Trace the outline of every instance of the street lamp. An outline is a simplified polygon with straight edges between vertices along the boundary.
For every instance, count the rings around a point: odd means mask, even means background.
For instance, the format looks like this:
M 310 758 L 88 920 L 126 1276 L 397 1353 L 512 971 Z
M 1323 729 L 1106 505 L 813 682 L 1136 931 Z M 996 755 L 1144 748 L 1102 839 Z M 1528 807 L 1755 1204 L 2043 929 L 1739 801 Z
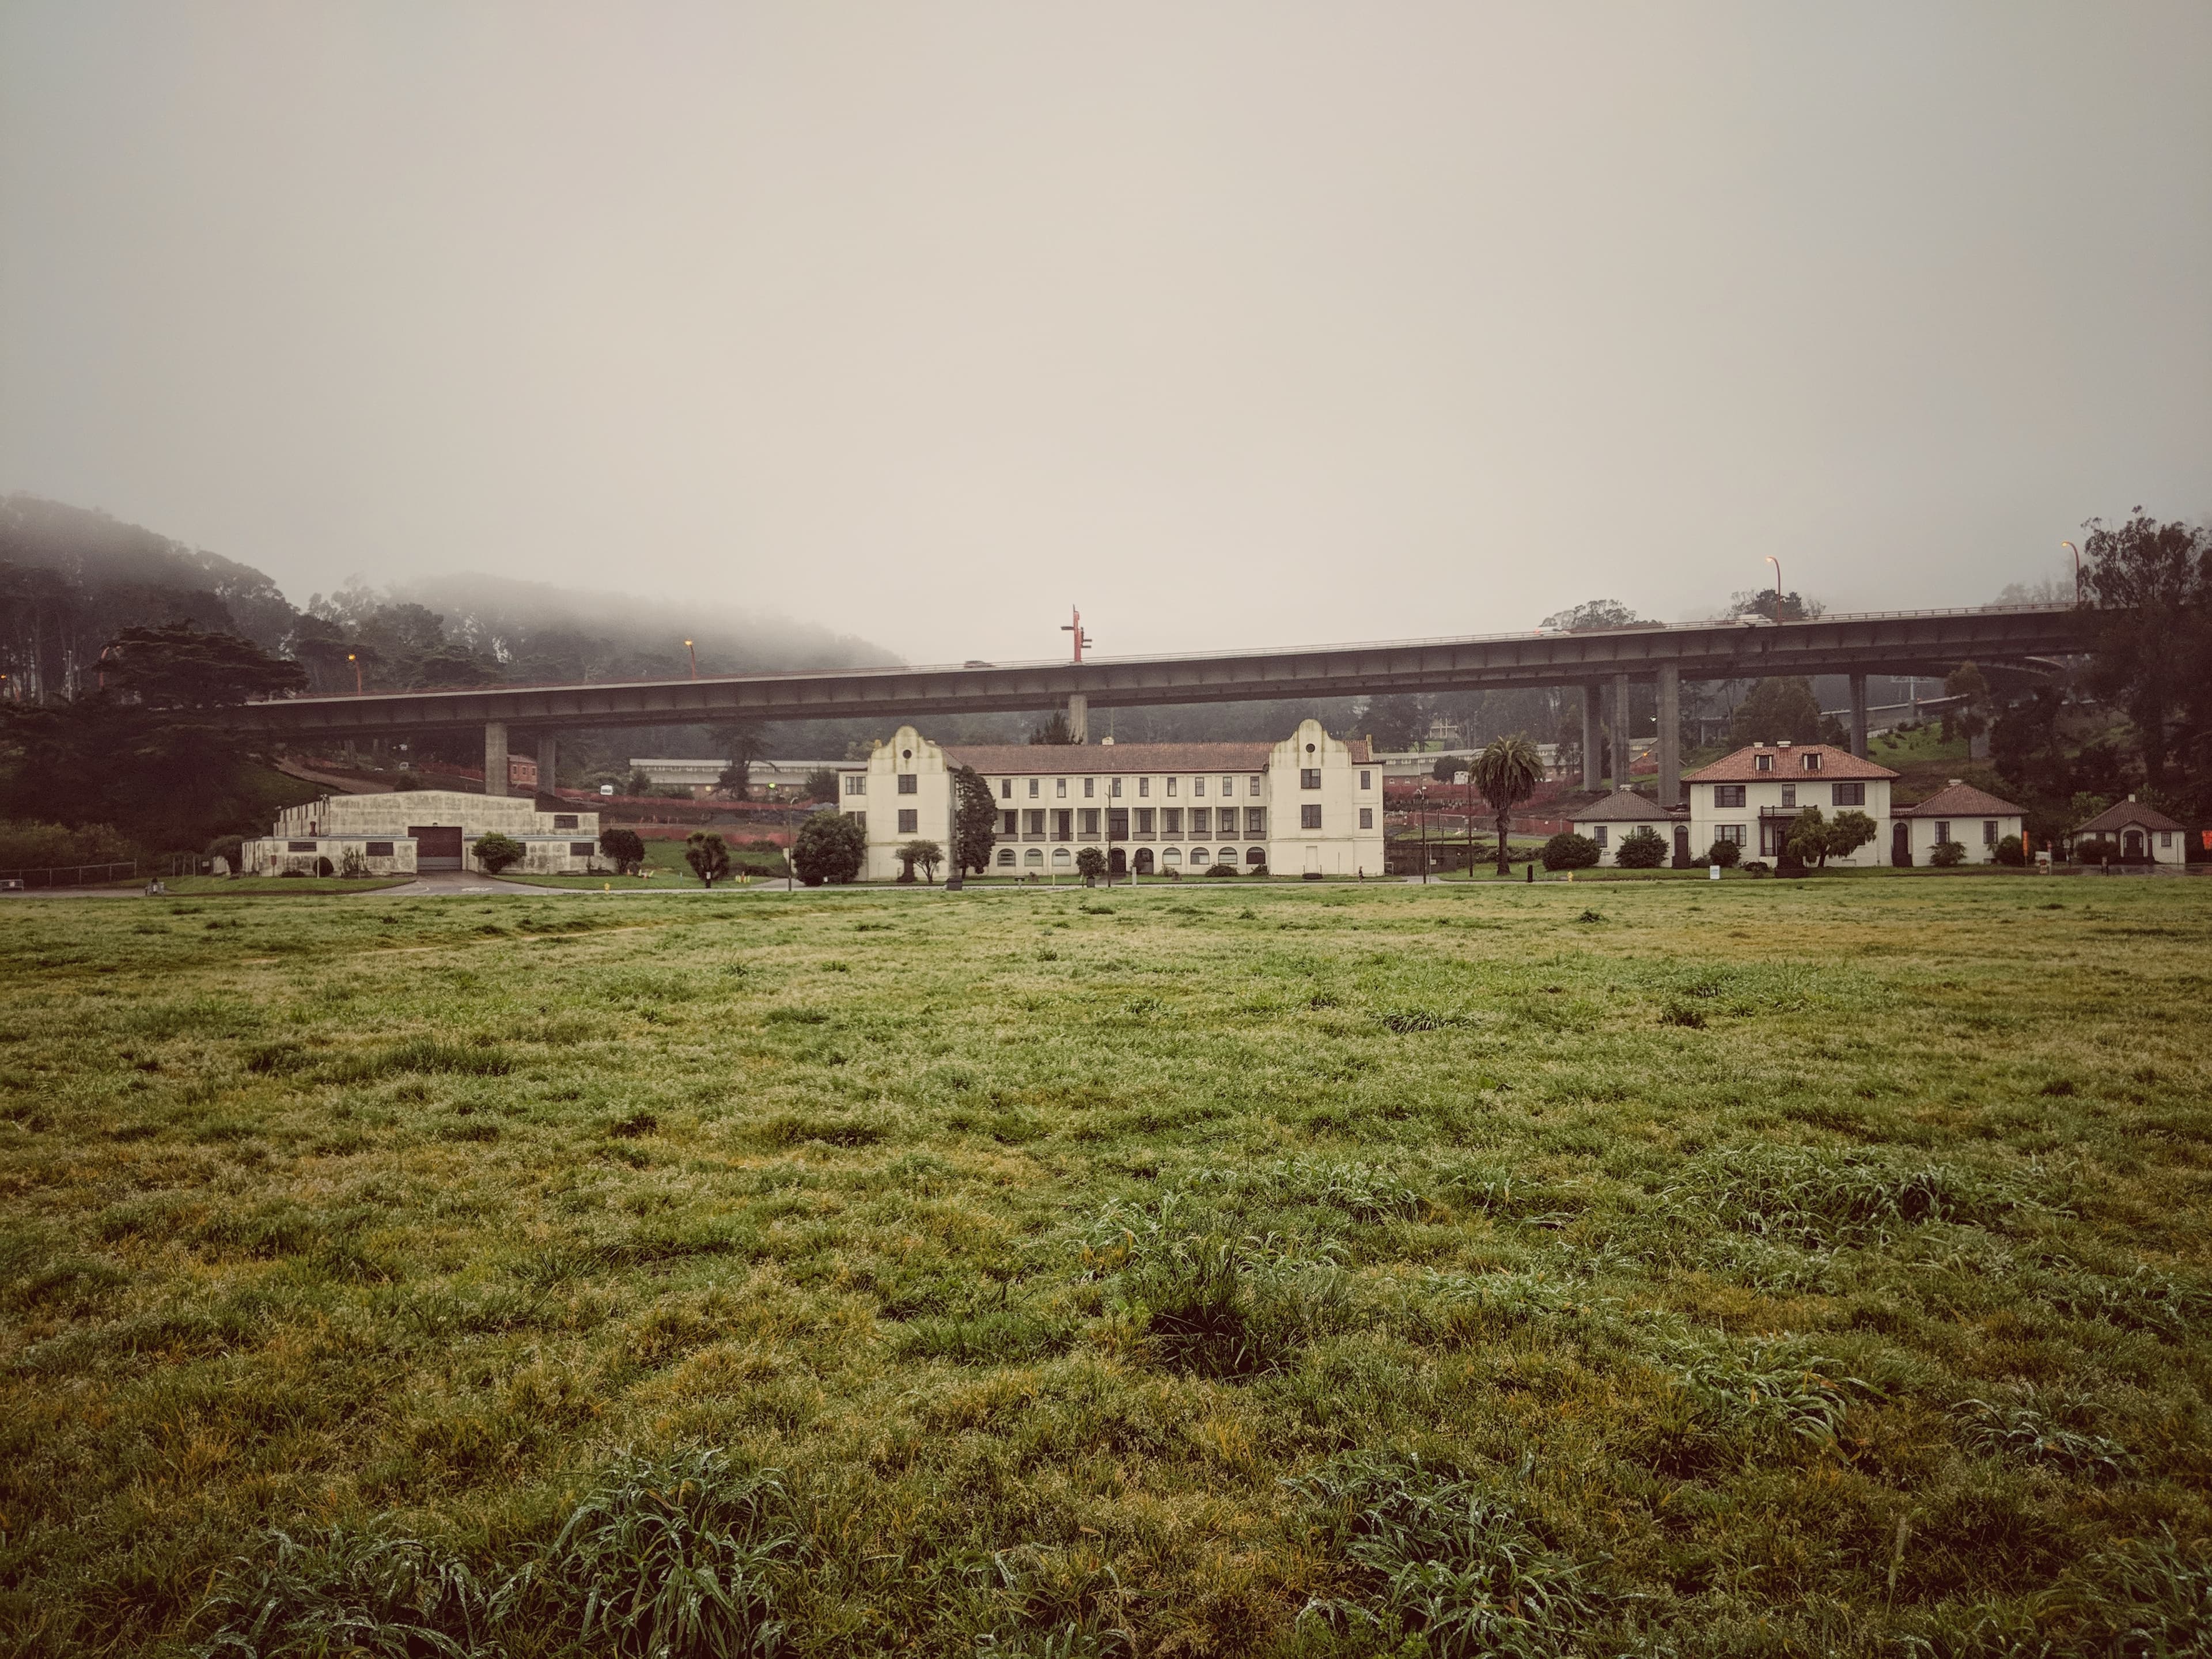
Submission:
M 2065 540 L 2060 544 L 2073 555 L 2075 581 L 2075 602 L 2078 606 L 2081 600 L 2081 556 L 2079 550 L 2070 540 Z
M 1765 562 L 1771 563 L 1775 568 L 1775 582 L 1776 611 L 1773 620 L 1778 623 L 1783 620 L 1783 592 L 1781 568 L 1777 556 L 1764 556 Z
M 698 677 L 694 641 L 689 638 L 684 641 L 690 659 L 690 678 L 696 681 Z
M 1425 803 L 1427 793 L 1426 782 L 1417 785 L 1416 799 L 1421 862 L 1421 878 L 1423 884 L 1429 884 L 1429 857 L 1426 847 Z
M 356 653 L 348 653 L 348 661 L 354 665 L 356 679 L 356 696 L 363 695 L 362 687 L 362 671 Z

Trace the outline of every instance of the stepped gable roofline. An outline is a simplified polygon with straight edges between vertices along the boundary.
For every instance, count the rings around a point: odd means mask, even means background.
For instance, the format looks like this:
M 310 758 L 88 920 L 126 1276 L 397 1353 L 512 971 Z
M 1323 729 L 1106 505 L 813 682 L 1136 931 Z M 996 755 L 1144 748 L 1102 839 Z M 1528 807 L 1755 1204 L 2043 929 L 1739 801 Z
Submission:
M 1914 805 L 1893 808 L 1892 816 L 1900 817 L 1960 818 L 2024 816 L 2024 809 L 1960 780 L 1950 780 L 1947 787 Z
M 1683 778 L 1684 783 L 1779 781 L 1890 780 L 1900 775 L 1896 771 L 1851 755 L 1847 749 L 1824 744 L 1754 744 L 1737 750 Z M 1801 757 L 1814 753 L 1820 757 L 1818 770 L 1806 771 Z M 1756 757 L 1770 757 L 1770 769 L 1762 770 L 1757 766 Z
M 2160 831 L 2177 831 L 2185 827 L 2170 817 L 2130 796 L 2076 827 L 2072 835 L 2102 834 L 2131 827 Z
M 1097 775 L 1115 774 L 1249 774 L 1265 770 L 1277 745 L 1274 742 L 1236 743 L 944 745 L 944 753 L 950 764 L 969 766 L 980 774 L 1006 775 Z
M 1662 807 L 1646 797 L 1632 790 L 1615 790 L 1584 806 L 1575 808 L 1568 814 L 1571 821 L 1596 822 L 1671 822 L 1680 816 Z

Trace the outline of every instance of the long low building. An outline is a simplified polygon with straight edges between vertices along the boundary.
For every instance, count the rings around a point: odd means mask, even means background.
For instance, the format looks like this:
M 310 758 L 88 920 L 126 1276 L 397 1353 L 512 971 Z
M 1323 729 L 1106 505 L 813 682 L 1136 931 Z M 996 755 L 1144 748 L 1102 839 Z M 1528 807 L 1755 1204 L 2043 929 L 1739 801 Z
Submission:
M 503 797 L 459 792 L 428 790 L 325 797 L 281 812 L 270 836 L 245 842 L 241 853 L 242 874 L 410 874 L 422 872 L 482 870 L 472 849 L 477 839 L 498 833 L 522 843 L 526 854 L 513 871 L 537 874 L 589 873 L 598 855 L 599 814 L 524 797 Z
M 1002 876 L 1073 876 L 1081 848 L 1097 846 L 1115 873 L 1202 875 L 1221 866 L 1285 875 L 1377 876 L 1384 870 L 1382 775 L 1363 739 L 1339 740 L 1310 719 L 1280 743 L 971 745 L 945 749 L 904 726 L 862 766 L 841 768 L 840 808 L 863 821 L 868 847 L 862 879 L 890 880 L 901 874 L 900 847 L 921 838 L 950 847 L 953 772 L 964 765 L 983 776 L 1000 812 L 989 872 Z

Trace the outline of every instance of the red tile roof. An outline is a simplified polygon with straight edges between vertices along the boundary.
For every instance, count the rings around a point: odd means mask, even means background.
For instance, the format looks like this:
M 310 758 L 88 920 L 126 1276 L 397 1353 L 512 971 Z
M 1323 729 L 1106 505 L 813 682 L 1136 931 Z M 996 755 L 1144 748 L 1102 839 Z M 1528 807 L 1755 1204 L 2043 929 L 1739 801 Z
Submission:
M 1946 788 L 1914 805 L 1893 808 L 1893 817 L 1961 818 L 2025 816 L 2023 808 L 1960 781 L 1953 780 Z
M 2102 834 L 2131 827 L 2162 831 L 2181 830 L 2183 826 L 2154 809 L 2130 799 L 2109 808 L 2075 828 L 2072 834 Z
M 1685 777 L 1684 782 L 1751 782 L 1768 780 L 1797 781 L 1808 778 L 1852 780 L 1895 779 L 1899 773 L 1851 755 L 1848 750 L 1827 744 L 1753 745 L 1737 750 Z M 1810 754 L 1820 757 L 1817 770 L 1807 770 L 1803 758 Z M 1763 770 L 1757 766 L 1757 757 L 1770 757 L 1770 768 Z
M 1622 822 L 1668 822 L 1675 817 L 1647 797 L 1629 790 L 1615 790 L 1585 805 L 1572 809 L 1569 816 L 1571 821 L 1601 823 Z

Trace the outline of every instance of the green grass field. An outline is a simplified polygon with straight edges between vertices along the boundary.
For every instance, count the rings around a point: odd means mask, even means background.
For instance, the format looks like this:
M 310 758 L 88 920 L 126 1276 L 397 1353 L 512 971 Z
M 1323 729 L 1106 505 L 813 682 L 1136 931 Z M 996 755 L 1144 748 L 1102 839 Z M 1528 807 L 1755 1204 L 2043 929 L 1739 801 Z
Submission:
M 641 898 L 16 902 L 0 940 L 0 1163 L 6 1455 L 0 1471 L 0 1622 L 9 1651 L 1277 1655 L 2185 1654 L 2212 1643 L 2210 1261 L 2212 883 L 1935 879 L 1449 887 L 1260 886 Z

